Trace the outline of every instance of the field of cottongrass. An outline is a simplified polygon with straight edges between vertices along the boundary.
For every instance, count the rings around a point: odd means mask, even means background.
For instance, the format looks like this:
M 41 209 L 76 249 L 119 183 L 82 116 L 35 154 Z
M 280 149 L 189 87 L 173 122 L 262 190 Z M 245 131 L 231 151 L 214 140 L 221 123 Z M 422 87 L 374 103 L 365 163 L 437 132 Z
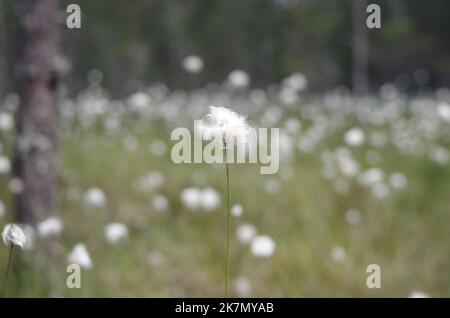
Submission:
M 245 116 L 253 127 L 280 127 L 280 171 L 274 175 L 261 175 L 257 164 L 232 164 L 230 168 L 232 194 L 231 297 L 297 297 L 326 296 L 389 297 L 450 296 L 450 91 L 443 89 L 421 95 L 405 96 L 392 85 L 385 85 L 375 96 L 355 98 L 342 88 L 319 96 L 301 93 L 302 79 L 298 74 L 266 90 L 246 90 L 245 76 L 235 74 L 235 86 L 209 85 L 204 89 L 190 92 L 170 91 L 163 85 L 153 85 L 122 100 L 115 100 L 95 81 L 74 99 L 63 99 L 60 105 L 60 141 L 57 215 L 33 228 L 24 227 L 28 240 L 23 250 L 16 249 L 8 296 L 81 297 L 222 297 L 225 263 L 226 198 L 225 165 L 174 164 L 171 159 L 171 131 L 179 126 L 193 130 L 193 121 L 207 114 L 209 105 L 228 107 Z M 13 94 L 3 100 L 0 116 L 1 143 L 0 170 L 1 197 L 0 226 L 13 222 L 13 194 L 20 190 L 20 180 L 10 178 L 14 137 L 13 115 L 18 103 Z M 83 267 L 81 289 L 67 289 L 66 284 L 66 266 L 74 261 Z M 366 267 L 374 263 L 381 267 L 381 289 L 368 289 Z M 0 247 L 0 283 L 3 287 L 8 248 L 3 243 Z

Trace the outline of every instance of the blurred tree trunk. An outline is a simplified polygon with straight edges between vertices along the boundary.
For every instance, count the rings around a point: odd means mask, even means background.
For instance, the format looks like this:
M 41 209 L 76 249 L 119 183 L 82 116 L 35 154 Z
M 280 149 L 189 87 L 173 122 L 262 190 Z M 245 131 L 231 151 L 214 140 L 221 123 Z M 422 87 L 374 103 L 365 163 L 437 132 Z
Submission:
M 363 94 L 367 93 L 369 84 L 368 75 L 368 56 L 369 52 L 368 33 L 368 29 L 366 25 L 366 14 L 367 0 L 352 0 L 352 67 L 352 82 L 353 92 L 357 94 Z
M 32 224 L 38 222 L 54 212 L 55 200 L 56 157 L 57 135 L 57 119 L 56 88 L 58 80 L 55 69 L 57 58 L 58 33 L 57 28 L 58 0 L 15 0 L 20 27 L 18 39 L 19 43 L 19 58 L 17 69 L 20 97 L 21 101 L 17 117 L 17 123 L 18 135 L 16 145 L 14 168 L 15 175 L 21 182 L 21 189 L 17 195 L 17 212 L 19 221 Z
M 7 73 L 6 56 L 7 52 L 6 45 L 6 23 L 5 10 L 4 5 L 2 1 L 0 1 L 0 101 L 7 90 Z

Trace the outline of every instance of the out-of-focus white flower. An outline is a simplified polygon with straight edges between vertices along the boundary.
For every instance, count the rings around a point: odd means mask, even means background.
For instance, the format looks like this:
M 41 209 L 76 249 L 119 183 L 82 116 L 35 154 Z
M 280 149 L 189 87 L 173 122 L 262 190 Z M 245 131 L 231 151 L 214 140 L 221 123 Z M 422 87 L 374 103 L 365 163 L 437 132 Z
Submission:
M 201 72 L 204 66 L 204 62 L 203 62 L 202 58 L 196 55 L 188 55 L 190 56 L 186 56 L 183 60 L 183 67 L 187 72 L 195 74 Z
M 431 297 L 427 294 L 421 291 L 412 291 L 408 297 L 411 298 L 429 298 Z
M 0 130 L 3 131 L 9 131 L 13 128 L 14 124 L 14 120 L 12 114 L 2 111 L 4 112 L 0 112 Z
M 202 190 L 194 187 L 190 187 L 183 190 L 180 195 L 182 202 L 186 208 L 190 210 L 203 209 L 208 211 L 216 209 L 220 204 L 220 196 L 218 192 L 214 189 L 210 187 L 208 187 Z
M 181 200 L 185 207 L 190 210 L 195 210 L 201 207 L 201 198 L 202 194 L 201 190 L 198 189 L 194 187 L 188 187 L 190 188 L 183 189 L 180 194 Z
M 118 223 L 111 223 L 107 225 L 106 225 L 104 233 L 106 239 L 109 243 L 114 244 L 128 236 L 128 229 L 124 224 Z
M 26 224 L 20 226 L 22 229 L 25 235 L 26 239 L 24 244 L 23 249 L 27 251 L 33 250 L 35 246 L 36 237 L 36 233 L 35 228 L 30 225 Z
M 243 208 L 242 205 L 238 204 L 234 204 L 231 209 L 231 213 L 233 217 L 239 217 L 241 216 L 243 212 Z
M 437 163 L 442 165 L 446 165 L 450 160 L 450 154 L 448 150 L 443 147 L 439 146 L 435 146 L 437 147 L 433 147 L 430 151 L 430 155 L 431 159 L 435 161 Z
M 11 164 L 9 158 L 3 155 L 0 155 L 0 174 L 7 174 L 10 172 L 11 168 Z
M 245 117 L 242 116 L 227 108 L 210 106 L 210 113 L 195 127 L 204 140 L 212 140 L 218 137 L 218 140 L 224 148 L 232 147 L 238 144 L 245 145 L 249 142 L 250 134 L 250 127 L 247 122 Z
M 37 224 L 37 230 L 40 237 L 44 238 L 46 237 L 59 235 L 62 231 L 64 227 L 63 222 L 59 219 L 55 217 L 51 217 Z
M 8 224 L 6 225 L 5 225 L 3 230 L 2 235 L 3 240 L 6 245 L 16 245 L 22 247 L 20 248 L 24 248 L 24 244 L 26 243 L 26 237 L 21 227 L 16 224 Z
M 151 143 L 150 148 L 150 150 L 153 155 L 160 157 L 164 155 L 167 151 L 167 145 L 161 140 L 155 140 Z
M 439 103 L 437 106 L 437 113 L 440 118 L 444 121 L 446 122 L 450 122 L 450 105 L 446 103 Z
M 10 192 L 14 194 L 18 194 L 22 192 L 24 186 L 22 180 L 19 178 L 11 178 L 8 183 L 8 187 Z
M 345 133 L 344 138 L 345 142 L 350 146 L 361 146 L 365 141 L 365 134 L 360 128 L 356 127 L 349 130 Z
M 233 288 L 236 294 L 240 297 L 249 297 L 251 293 L 251 289 L 252 291 L 250 280 L 246 277 L 238 277 L 233 283 Z
M 351 225 L 355 225 L 359 223 L 361 218 L 360 213 L 359 211 L 352 209 L 351 209 L 346 212 L 345 216 L 347 223 L 349 223 Z
M 344 262 L 346 258 L 346 253 L 344 249 L 340 246 L 334 246 L 331 250 L 331 255 L 333 259 L 337 262 Z
M 146 175 L 138 178 L 135 182 L 135 187 L 140 191 L 147 192 L 153 191 L 157 189 L 163 185 L 165 180 L 164 175 L 163 175 L 158 171 L 152 171 Z
M 202 202 L 202 207 L 206 210 L 212 210 L 217 208 L 220 204 L 220 196 L 218 192 L 214 189 L 210 187 L 208 187 L 202 191 L 202 195 L 201 197 L 202 199 L 201 204 Z
M 372 187 L 372 192 L 375 197 L 379 199 L 385 199 L 389 194 L 389 188 L 385 183 L 381 182 L 376 182 Z
M 243 244 L 247 244 L 256 236 L 257 232 L 256 227 L 251 224 L 245 223 L 237 226 L 236 231 L 236 235 L 238 240 Z
M 269 178 L 264 184 L 264 190 L 268 193 L 273 195 L 279 193 L 281 189 L 281 185 L 279 181 L 278 180 L 274 178 Z
M 259 235 L 261 236 L 257 236 L 252 239 L 250 248 L 253 255 L 259 257 L 268 257 L 272 256 L 275 251 L 276 247 L 276 245 L 274 241 L 271 237 L 264 235 Z
M 91 258 L 86 247 L 84 243 L 79 243 L 74 246 L 74 247 L 68 256 L 68 263 L 73 264 L 77 264 L 81 267 L 85 269 L 91 269 L 93 266 Z
M 396 173 L 391 174 L 389 178 L 389 182 L 392 187 L 396 189 L 400 189 L 404 188 L 407 184 L 408 181 L 406 176 L 403 174 L 399 172 L 394 172 Z
M 250 77 L 245 71 L 239 70 L 234 70 L 229 74 L 228 79 L 228 81 L 231 86 L 237 88 L 245 88 L 249 85 L 250 81 Z
M 105 203 L 105 195 L 103 191 L 98 187 L 94 187 L 87 190 L 84 196 L 84 201 L 87 206 L 98 207 L 102 207 Z
M 161 212 L 167 210 L 169 204 L 167 197 L 163 195 L 157 195 L 153 198 L 152 203 L 152 205 L 155 210 L 159 212 Z
M 4 216 L 5 212 L 5 206 L 3 202 L 1 200 L 0 203 L 0 218 Z
M 292 89 L 299 91 L 301 91 L 305 89 L 307 85 L 307 81 L 305 76 L 301 73 L 294 73 L 282 81 L 283 86 L 286 86 Z
M 128 102 L 132 108 L 136 110 L 141 111 L 147 108 L 149 105 L 151 101 L 150 97 L 145 93 L 141 92 L 135 92 L 137 93 L 133 93 L 128 99 Z
M 384 173 L 382 169 L 378 168 L 370 168 L 359 175 L 358 180 L 359 183 L 364 186 L 370 186 L 380 182 L 383 181 L 384 177 Z
M 153 251 L 148 254 L 148 260 L 151 265 L 155 266 L 159 266 L 163 264 L 165 260 L 165 258 L 163 254 L 161 252 L 157 251 Z

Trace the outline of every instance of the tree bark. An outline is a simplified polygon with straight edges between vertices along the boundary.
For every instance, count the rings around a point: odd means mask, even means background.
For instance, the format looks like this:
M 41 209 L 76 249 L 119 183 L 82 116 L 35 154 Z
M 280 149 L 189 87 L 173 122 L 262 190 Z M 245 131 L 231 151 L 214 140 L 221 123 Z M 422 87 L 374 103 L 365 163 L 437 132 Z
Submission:
M 366 14 L 367 0 L 352 0 L 351 4 L 352 6 L 352 82 L 353 92 L 356 94 L 363 94 L 367 93 L 369 84 L 368 75 L 368 56 L 369 52 L 368 33 L 368 29 L 366 23 Z
M 0 102 L 7 89 L 7 83 L 6 78 L 7 74 L 6 61 L 7 52 L 6 45 L 6 21 L 4 4 L 0 0 Z
M 21 183 L 21 190 L 17 195 L 16 205 L 17 215 L 20 222 L 32 224 L 44 219 L 54 213 L 55 205 L 56 176 L 57 120 L 56 90 L 58 79 L 57 73 L 55 68 L 56 64 L 58 40 L 57 22 L 58 6 L 58 0 L 16 0 L 17 9 L 20 26 L 20 33 L 18 38 L 20 42 L 18 66 L 17 70 L 19 87 L 20 107 L 17 116 L 17 136 L 14 168 L 15 176 Z

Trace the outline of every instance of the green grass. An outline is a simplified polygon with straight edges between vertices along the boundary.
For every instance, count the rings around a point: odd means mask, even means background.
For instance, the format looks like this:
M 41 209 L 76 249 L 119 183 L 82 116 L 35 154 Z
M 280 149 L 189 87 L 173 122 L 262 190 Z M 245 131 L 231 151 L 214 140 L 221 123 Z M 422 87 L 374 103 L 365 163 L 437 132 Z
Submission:
M 36 296 L 165 297 L 170 296 L 223 297 L 226 232 L 226 193 L 225 170 L 224 165 L 172 164 L 169 151 L 164 157 L 154 157 L 149 150 L 150 141 L 161 137 L 170 145 L 166 131 L 161 126 L 134 133 L 139 144 L 135 151 L 126 151 L 121 143 L 126 133 L 111 138 L 94 129 L 82 132 L 73 140 L 62 140 L 60 150 L 61 173 L 59 179 L 58 214 L 65 222 L 65 229 L 60 238 L 38 244 L 33 252 L 16 251 L 10 281 L 9 296 Z M 375 199 L 368 190 L 352 183 L 348 194 L 337 194 L 332 184 L 320 175 L 321 165 L 318 150 L 311 154 L 296 154 L 290 163 L 282 163 L 280 173 L 275 176 L 263 176 L 256 165 L 230 165 L 232 202 L 243 204 L 244 215 L 232 219 L 231 282 L 238 277 L 248 277 L 252 286 L 251 296 L 298 297 L 321 296 L 404 297 L 414 290 L 423 291 L 432 296 L 450 296 L 450 172 L 447 166 L 440 166 L 424 158 L 401 155 L 389 146 L 379 153 L 384 157 L 379 166 L 388 172 L 401 171 L 408 177 L 408 187 L 402 190 L 393 190 L 386 200 Z M 207 184 L 221 192 L 222 207 L 212 212 L 190 212 L 183 207 L 179 195 L 183 188 L 193 185 L 192 177 L 198 172 L 207 174 Z M 239 243 L 234 236 L 235 225 L 246 222 L 254 224 L 260 234 L 267 234 L 275 240 L 277 248 L 273 257 L 265 259 L 253 257 L 248 247 Z M 82 272 L 82 290 L 70 290 L 65 287 L 67 254 L 78 241 L 86 244 L 93 261 L 93 270 Z M 136 178 L 154 170 L 160 171 L 165 177 L 165 184 L 155 193 L 140 193 L 132 185 Z M 104 209 L 91 211 L 82 204 L 82 193 L 93 185 L 103 189 L 108 200 Z M 130 232 L 128 238 L 116 245 L 108 244 L 103 235 L 104 225 L 112 221 L 126 223 Z M 382 272 L 381 289 L 367 289 L 366 284 L 366 266 L 372 263 L 380 264 Z M 151 200 L 156 193 L 166 195 L 170 202 L 168 211 L 161 213 L 152 209 Z M 7 215 L 0 220 L 0 226 L 11 220 L 11 201 L 4 178 L 2 182 L 2 199 L 8 206 Z M 344 212 L 351 208 L 361 211 L 361 222 L 354 226 L 347 225 Z M 264 182 L 275 177 L 281 184 L 280 192 L 274 195 L 264 192 Z M 342 246 L 348 256 L 341 264 L 333 260 L 329 251 L 336 245 Z M 150 251 L 160 251 L 166 260 L 159 266 L 151 266 L 147 259 Z M 330 136 L 320 147 L 333 149 L 339 144 L 341 136 Z M 73 201 L 67 200 L 63 195 L 69 187 L 79 191 L 81 199 Z M 7 247 L 0 245 L 0 270 L 6 265 Z M 292 169 L 293 175 L 288 181 L 279 178 L 284 169 Z M 355 151 L 355 158 L 362 158 L 368 146 Z M 231 296 L 237 296 L 231 287 Z

